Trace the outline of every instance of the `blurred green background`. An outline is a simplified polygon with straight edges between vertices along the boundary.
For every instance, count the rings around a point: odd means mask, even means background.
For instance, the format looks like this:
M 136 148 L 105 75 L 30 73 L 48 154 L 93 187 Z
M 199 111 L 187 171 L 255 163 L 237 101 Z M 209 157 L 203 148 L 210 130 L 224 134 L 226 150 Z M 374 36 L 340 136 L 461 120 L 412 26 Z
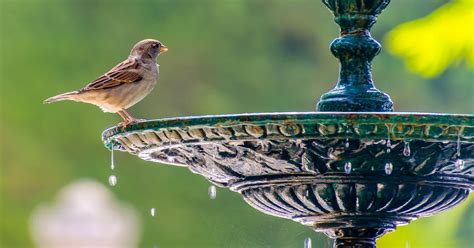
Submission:
M 31 213 L 38 204 L 51 202 L 62 187 L 81 178 L 90 178 L 106 184 L 110 173 L 110 153 L 102 144 L 100 137 L 102 131 L 120 121 L 119 115 L 105 114 L 94 106 L 66 102 L 43 106 L 42 101 L 49 96 L 80 88 L 125 58 L 134 43 L 145 38 L 157 38 L 168 46 L 169 52 L 159 57 L 160 71 L 159 87 L 149 96 L 129 111 L 139 118 L 156 118 L 210 114 L 287 111 L 313 111 L 320 95 L 332 88 L 337 79 L 338 61 L 329 53 L 328 44 L 339 34 L 331 14 L 319 0 L 156 0 L 130 1 L 104 0 L 0 0 L 0 19 L 1 177 L 0 247 L 34 247 L 29 226 Z M 142 235 L 139 247 L 249 247 L 302 247 L 305 237 L 313 237 L 313 247 L 330 247 L 330 241 L 324 236 L 294 222 L 265 215 L 251 208 L 235 193 L 219 188 L 216 200 L 210 200 L 207 194 L 208 182 L 185 169 L 145 162 L 129 154 L 116 153 L 117 186 L 109 188 L 119 200 L 133 206 L 140 215 Z M 390 54 L 386 48 L 387 34 L 401 23 L 424 17 L 448 2 L 443 0 L 394 0 L 373 28 L 373 35 L 385 48 L 374 61 L 373 74 L 378 88 L 390 94 L 398 111 L 474 113 L 474 73 L 462 59 L 432 77 L 415 74 L 406 68 L 403 59 Z M 470 247 L 474 241 L 474 204 L 467 201 L 459 207 L 437 216 L 416 221 L 378 240 L 380 247 L 405 247 L 407 240 L 410 247 Z M 473 17 L 464 30 L 473 36 Z M 152 206 L 157 209 L 156 218 L 151 218 L 148 211 Z

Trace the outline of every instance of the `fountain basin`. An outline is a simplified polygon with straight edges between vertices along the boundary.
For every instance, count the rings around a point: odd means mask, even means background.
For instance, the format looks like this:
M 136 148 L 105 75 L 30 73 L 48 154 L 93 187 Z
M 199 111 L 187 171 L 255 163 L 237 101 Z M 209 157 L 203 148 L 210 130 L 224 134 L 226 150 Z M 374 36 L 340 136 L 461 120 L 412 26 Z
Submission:
M 109 149 L 121 150 L 138 156 L 144 160 L 186 167 L 215 184 L 240 193 L 248 204 L 264 213 L 297 221 L 336 239 L 336 247 L 349 247 L 352 243 L 374 248 L 376 238 L 400 225 L 420 217 L 429 216 L 450 208 L 465 200 L 474 187 L 474 115 L 452 115 L 446 114 L 367 112 L 304 112 L 300 113 L 270 113 L 173 118 L 147 121 L 133 124 L 126 127 L 113 127 L 103 132 L 103 141 Z

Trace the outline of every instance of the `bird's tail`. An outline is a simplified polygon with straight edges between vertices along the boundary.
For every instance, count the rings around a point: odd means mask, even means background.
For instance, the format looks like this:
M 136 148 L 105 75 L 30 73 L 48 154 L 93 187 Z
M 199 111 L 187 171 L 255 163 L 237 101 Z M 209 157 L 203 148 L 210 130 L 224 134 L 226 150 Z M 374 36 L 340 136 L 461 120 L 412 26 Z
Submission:
M 74 92 L 69 92 L 62 94 L 51 97 L 43 101 L 44 104 L 48 104 L 53 103 L 58 101 L 69 100 L 73 100 L 74 98 L 78 93 L 77 91 L 72 91 Z

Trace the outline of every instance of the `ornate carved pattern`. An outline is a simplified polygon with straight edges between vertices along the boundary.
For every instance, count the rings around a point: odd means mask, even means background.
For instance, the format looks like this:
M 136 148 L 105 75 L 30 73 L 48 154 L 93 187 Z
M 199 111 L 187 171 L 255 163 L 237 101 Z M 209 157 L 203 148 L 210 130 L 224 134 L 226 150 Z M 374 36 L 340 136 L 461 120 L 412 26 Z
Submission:
M 365 180 L 357 177 L 344 183 L 339 183 L 338 177 L 331 179 L 319 179 L 308 180 L 305 185 L 298 182 L 285 184 L 279 183 L 242 189 L 241 193 L 249 204 L 265 213 L 295 220 L 307 225 L 324 230 L 329 229 L 348 227 L 347 219 L 351 219 L 353 224 L 358 221 L 357 216 L 365 220 L 372 219 L 369 227 L 379 227 L 382 222 L 395 228 L 395 224 L 402 224 L 421 216 L 429 216 L 456 205 L 467 197 L 469 189 L 455 188 L 450 185 L 422 185 L 414 182 L 410 183 L 369 183 Z
M 474 116 L 466 116 L 406 114 L 350 114 L 292 113 L 282 114 L 227 116 L 162 120 L 139 123 L 123 129 L 113 128 L 104 132 L 104 141 L 107 146 L 137 155 L 146 160 L 188 167 L 192 171 L 205 177 L 212 182 L 240 193 L 251 206 L 265 213 L 297 221 L 321 231 L 338 240 L 342 247 L 354 241 L 354 237 L 359 237 L 359 243 L 367 242 L 368 247 L 375 245 L 375 238 L 415 218 L 432 215 L 454 206 L 464 200 L 474 188 Z M 389 161 L 393 165 L 388 174 L 385 166 Z M 458 158 L 464 161 L 463 167 L 455 164 Z M 347 172 L 347 162 L 352 166 Z

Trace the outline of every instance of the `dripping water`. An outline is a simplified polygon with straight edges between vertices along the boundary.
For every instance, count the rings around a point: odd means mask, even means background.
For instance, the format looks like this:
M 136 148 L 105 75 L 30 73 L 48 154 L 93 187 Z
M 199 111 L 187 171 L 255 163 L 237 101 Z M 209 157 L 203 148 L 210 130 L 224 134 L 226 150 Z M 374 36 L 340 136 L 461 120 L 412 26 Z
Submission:
M 212 198 L 212 200 L 216 198 L 217 191 L 215 186 L 213 185 L 211 185 L 208 189 L 208 194 L 210 198 L 211 200 Z
M 391 151 L 391 142 L 390 135 L 390 131 L 388 128 L 388 136 L 386 142 L 386 153 L 390 153 Z
M 111 170 L 113 170 L 115 169 L 114 154 L 114 150 L 112 147 L 111 152 L 111 166 L 110 164 Z
M 344 166 L 344 170 L 346 174 L 350 174 L 352 169 L 352 165 L 351 162 L 346 162 Z
M 461 154 L 461 147 L 460 138 L 460 134 L 459 132 L 457 137 L 456 152 L 456 157 L 458 157 L 459 158 Z
M 455 165 L 457 169 L 462 170 L 464 167 L 464 160 L 460 159 L 458 159 L 455 161 Z
M 110 177 L 109 175 L 108 181 L 111 186 L 115 186 L 117 183 L 117 177 L 115 175 L 111 175 Z
M 344 146 L 346 149 L 349 148 L 350 145 L 348 135 L 349 137 L 349 127 L 346 127 L 345 133 L 346 137 Z
M 153 218 L 154 216 L 155 218 L 156 210 L 155 208 L 151 208 L 150 210 L 150 214 Z
M 461 131 L 458 132 L 456 147 L 456 155 L 455 153 L 456 158 L 455 165 L 457 169 L 462 170 L 464 167 L 464 160 L 463 160 L 460 158 L 461 154 L 461 143 L 460 141 Z
M 304 241 L 304 248 L 311 248 L 312 246 L 312 241 L 310 237 L 307 237 Z
M 387 162 L 385 165 L 385 169 L 384 167 L 385 173 L 386 175 L 390 175 L 392 173 L 393 169 L 393 164 L 391 162 Z
M 117 184 L 117 177 L 114 175 L 110 175 L 108 179 L 109 185 L 114 186 Z M 111 163 L 110 167 L 112 171 L 113 170 L 115 169 L 114 154 L 114 147 L 112 147 L 111 152 Z
M 410 156 L 411 153 L 410 144 L 408 141 L 405 141 L 404 144 L 403 155 L 407 157 Z

